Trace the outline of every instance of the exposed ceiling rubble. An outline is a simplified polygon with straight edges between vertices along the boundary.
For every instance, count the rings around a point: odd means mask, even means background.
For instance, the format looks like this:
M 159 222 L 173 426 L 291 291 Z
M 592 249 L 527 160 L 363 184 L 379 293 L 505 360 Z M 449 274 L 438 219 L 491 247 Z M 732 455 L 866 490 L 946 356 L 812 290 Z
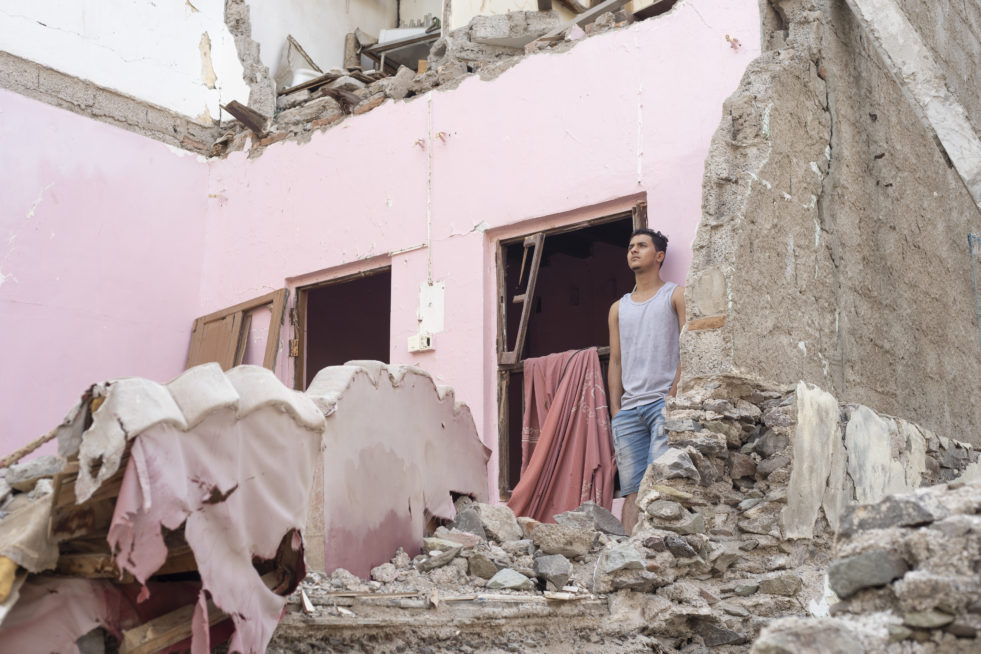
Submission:
M 289 138 L 308 138 L 311 131 L 329 128 L 349 116 L 366 113 L 390 100 L 405 100 L 437 88 L 452 89 L 470 74 L 477 74 L 484 80 L 493 79 L 531 53 L 542 51 L 560 52 L 567 49 L 583 38 L 625 26 L 636 20 L 634 15 L 621 9 L 623 2 L 617 4 L 617 11 L 587 11 L 568 23 L 561 23 L 554 12 L 517 11 L 499 15 L 477 16 L 467 25 L 442 36 L 436 31 L 390 43 L 379 44 L 375 38 L 358 30 L 349 37 L 345 68 L 323 71 L 303 53 L 301 45 L 290 43 L 295 72 L 320 74 L 310 79 L 294 75 L 280 87 L 274 115 L 255 117 L 234 106 L 225 106 L 239 120 L 217 140 L 210 153 L 213 157 L 248 148 L 251 156 L 256 156 L 268 145 Z M 412 67 L 391 64 L 399 48 L 422 48 L 422 58 L 412 62 Z M 364 70 L 362 61 L 373 61 L 378 69 Z M 670 7 L 673 2 L 656 3 Z

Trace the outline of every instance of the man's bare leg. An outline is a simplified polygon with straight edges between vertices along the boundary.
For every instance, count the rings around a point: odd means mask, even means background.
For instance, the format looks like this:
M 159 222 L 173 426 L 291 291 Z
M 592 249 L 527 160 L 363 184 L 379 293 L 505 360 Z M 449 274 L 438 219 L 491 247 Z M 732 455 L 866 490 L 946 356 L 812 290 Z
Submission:
M 627 534 L 631 535 L 638 518 L 638 508 L 636 503 L 637 497 L 637 492 L 626 496 L 625 495 L 622 513 L 623 518 L 622 523 Z

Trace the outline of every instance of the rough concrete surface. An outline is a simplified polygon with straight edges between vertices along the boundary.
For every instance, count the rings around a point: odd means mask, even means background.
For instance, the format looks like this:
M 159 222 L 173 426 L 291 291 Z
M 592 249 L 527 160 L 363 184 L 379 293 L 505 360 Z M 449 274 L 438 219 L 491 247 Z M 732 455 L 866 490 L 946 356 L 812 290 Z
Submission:
M 791 384 L 802 379 L 825 388 L 844 401 L 856 402 L 974 443 L 981 442 L 968 428 L 981 422 L 981 360 L 978 350 L 967 234 L 978 229 L 979 216 L 971 197 L 846 4 L 827 0 L 785 0 L 767 3 L 763 24 L 768 28 L 764 54 L 749 66 L 738 91 L 728 100 L 706 164 L 702 220 L 695 239 L 689 284 L 700 293 L 689 293 L 690 319 L 711 313 L 724 303 L 727 315 L 721 328 L 686 331 L 682 336 L 683 366 L 688 376 L 733 371 Z M 934 9 L 912 12 L 909 16 L 951 81 L 972 61 L 969 78 L 977 76 L 976 46 L 960 48 L 960 42 L 979 40 L 977 10 L 944 0 Z M 969 112 L 977 107 L 976 85 L 949 81 Z M 725 284 L 701 282 L 709 270 L 723 272 Z

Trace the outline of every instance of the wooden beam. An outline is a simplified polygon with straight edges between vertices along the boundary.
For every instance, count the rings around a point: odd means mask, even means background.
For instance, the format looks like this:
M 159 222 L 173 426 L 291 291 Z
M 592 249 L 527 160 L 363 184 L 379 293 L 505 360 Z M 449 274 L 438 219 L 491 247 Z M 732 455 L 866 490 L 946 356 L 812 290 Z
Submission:
M 264 135 L 267 131 L 267 126 L 270 118 L 234 100 L 222 107 L 258 136 Z
M 191 637 L 192 621 L 196 603 L 188 605 L 149 621 L 135 628 L 123 631 L 123 638 L 119 648 L 120 654 L 149 654 L 187 639 Z M 209 625 L 214 625 L 230 617 L 217 608 L 212 602 L 208 600 L 207 604 Z
M 498 485 L 500 494 L 510 490 L 509 469 L 510 433 L 509 418 L 509 389 L 511 372 L 507 370 L 500 370 L 498 384 L 498 402 L 499 410 L 498 415 L 499 437 L 498 445 L 499 475 Z
M 582 27 L 591 23 L 598 17 L 604 13 L 612 11 L 616 11 L 633 0 L 605 0 L 605 1 L 585 11 L 569 21 L 557 27 L 535 41 L 548 40 L 553 40 L 565 33 L 565 31 L 574 25 L 578 25 Z
M 577 0 L 559 0 L 562 4 L 572 11 L 578 14 L 585 12 L 589 8 Z
M 522 307 L 521 317 L 519 322 L 514 350 L 516 362 L 521 360 L 529 322 L 532 305 L 534 301 L 535 289 L 539 272 L 543 248 L 544 234 L 540 232 L 529 238 L 534 238 L 533 253 L 527 286 L 525 293 L 526 297 Z
M 506 296 L 507 292 L 506 285 L 505 246 L 498 241 L 495 252 L 497 283 L 498 305 L 498 318 L 497 351 L 499 358 L 507 349 L 507 307 Z
M 263 362 L 263 367 L 274 371 L 279 345 L 280 330 L 284 319 L 288 290 L 284 288 L 273 293 L 270 322 Z
M 646 201 L 640 201 L 632 208 L 632 221 L 634 230 L 646 228 L 648 227 L 648 215 L 647 210 L 648 206 Z

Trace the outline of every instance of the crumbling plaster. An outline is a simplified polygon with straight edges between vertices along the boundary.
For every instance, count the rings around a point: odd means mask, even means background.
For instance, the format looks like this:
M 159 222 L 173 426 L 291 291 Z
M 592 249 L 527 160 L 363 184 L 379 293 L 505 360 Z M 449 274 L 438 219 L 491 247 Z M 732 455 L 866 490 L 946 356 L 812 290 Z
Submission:
M 699 214 L 701 169 L 722 102 L 757 51 L 759 16 L 755 1 L 692 0 L 678 4 L 670 14 L 587 39 L 566 53 L 530 56 L 489 83 L 471 76 L 450 92 L 436 91 L 406 102 L 390 102 L 311 138 L 308 143 L 278 142 L 252 160 L 242 151 L 211 162 L 206 255 L 201 290 L 205 311 L 230 305 L 318 271 L 330 278 L 359 260 L 392 267 L 391 362 L 411 362 L 452 383 L 459 398 L 469 404 L 483 441 L 496 450 L 496 301 L 494 249 L 496 238 L 533 232 L 549 224 L 569 224 L 629 208 L 639 198 L 647 197 L 651 224 L 666 231 L 672 241 L 665 275 L 680 283 L 688 266 L 688 250 Z M 433 352 L 408 353 L 407 339 L 418 331 L 417 302 L 421 282 L 445 282 L 445 330 L 435 336 Z M 280 356 L 280 378 L 291 379 L 285 356 Z M 746 45 L 735 51 L 724 38 L 729 33 Z M 496 487 L 496 455 L 489 464 Z
M 0 13 L 0 33 L 4 34 L 2 46 L 4 51 L 73 76 L 171 110 L 207 125 L 219 118 L 219 104 L 237 100 L 246 104 L 249 93 L 233 38 L 225 23 L 223 1 L 149 3 L 136 0 L 109 3 L 101 0 L 84 0 L 68 3 L 51 0 L 22 0 L 4 3 Z
M 711 316 L 724 306 L 712 329 L 688 330 L 682 338 L 684 364 L 689 375 L 736 371 L 786 383 L 803 379 L 829 389 L 838 397 L 918 422 L 935 431 L 977 443 L 977 435 L 963 431 L 981 420 L 981 406 L 974 401 L 981 389 L 981 359 L 976 340 L 967 234 L 978 229 L 980 217 L 968 192 L 844 2 L 786 0 L 765 5 L 764 23 L 771 27 L 763 55 L 749 66 L 739 90 L 728 101 L 706 165 L 702 221 L 694 244 L 689 297 L 690 320 Z M 974 23 L 949 19 L 943 28 L 958 37 L 940 43 L 931 27 L 924 36 L 935 50 L 946 52 L 962 40 L 979 38 Z M 953 53 L 938 59 L 948 78 L 956 77 L 956 65 L 965 54 Z

